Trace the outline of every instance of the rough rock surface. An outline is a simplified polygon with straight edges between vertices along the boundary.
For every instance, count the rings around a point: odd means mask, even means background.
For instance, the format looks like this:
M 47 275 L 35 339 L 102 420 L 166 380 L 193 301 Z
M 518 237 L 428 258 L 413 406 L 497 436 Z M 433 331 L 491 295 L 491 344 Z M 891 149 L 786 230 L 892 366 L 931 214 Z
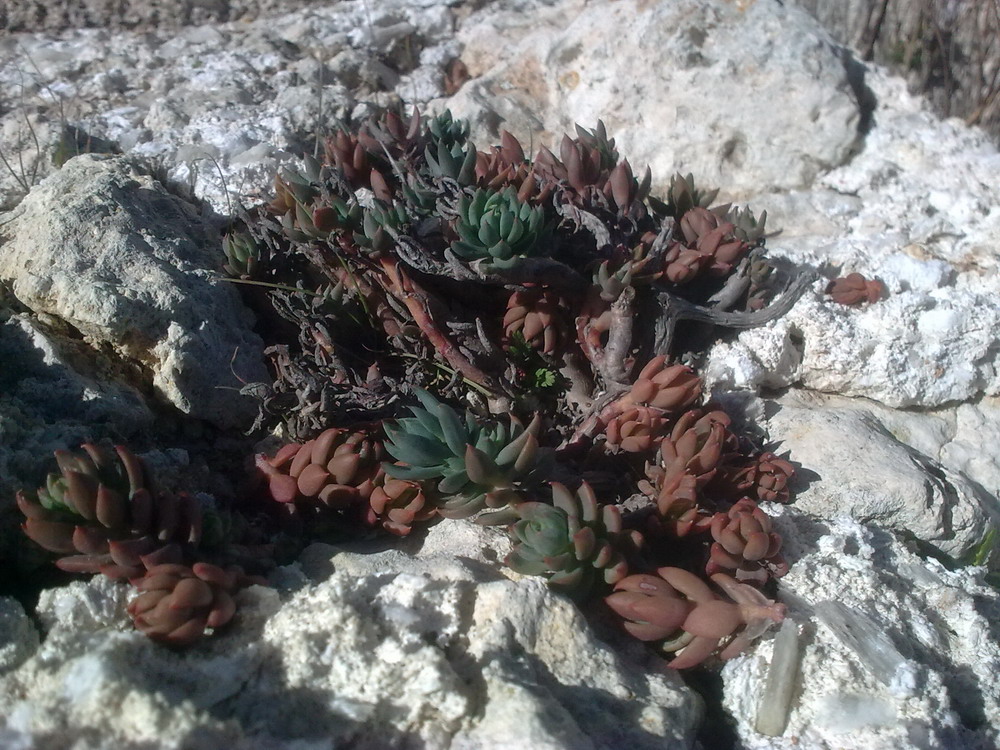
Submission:
M 639 172 L 648 164 L 661 189 L 675 171 L 693 172 L 703 184 L 722 186 L 727 195 L 740 197 L 768 189 L 786 190 L 809 186 L 818 174 L 847 161 L 857 144 L 863 116 L 847 68 L 831 39 L 797 9 L 770 2 L 643 2 L 628 0 L 615 3 L 577 2 L 494 4 L 465 23 L 458 36 L 465 45 L 462 56 L 474 78 L 448 105 L 455 113 L 473 118 L 475 140 L 495 142 L 502 126 L 525 142 L 546 143 L 557 149 L 562 132 L 573 132 L 574 122 L 590 128 L 602 118 L 619 149 Z M 760 106 L 780 99 L 782 106 Z
M 23 105 L 0 114 L 0 142 L 11 169 L 0 168 L 0 208 L 15 203 L 30 185 L 53 169 L 52 158 L 107 149 L 131 153 L 162 165 L 165 176 L 210 202 L 216 211 L 229 213 L 239 199 L 254 201 L 268 191 L 277 165 L 314 148 L 317 128 L 325 132 L 337 118 L 345 118 L 366 101 L 388 104 L 396 93 L 409 101 L 425 102 L 443 94 L 443 67 L 460 49 L 453 37 L 453 21 L 448 2 L 391 0 L 376 3 L 356 0 L 322 6 L 314 5 L 293 13 L 241 22 L 134 33 L 89 29 L 67 31 L 56 39 L 43 34 L 20 34 L 0 43 L 0 94 Z
M 187 652 L 170 654 L 129 629 L 121 604 L 127 588 L 100 579 L 46 592 L 38 606 L 48 634 L 34 657 L 0 680 L 0 699 L 7 708 L 0 722 L 0 738 L 12 744 L 33 735 L 58 745 L 79 737 L 74 747 L 137 747 L 148 741 L 159 747 L 412 747 L 415 742 L 430 748 L 691 748 L 700 702 L 678 676 L 635 661 L 597 640 L 580 611 L 537 579 L 507 580 L 488 564 L 505 542 L 502 533 L 463 522 L 445 522 L 431 529 L 415 557 L 397 550 L 366 554 L 319 546 L 307 555 L 308 568 L 320 569 L 324 579 L 311 583 L 298 574 L 299 589 L 280 600 L 276 591 L 255 587 L 241 594 L 239 620 L 226 632 Z M 457 538 L 466 556 L 454 556 Z M 296 581 L 295 571 L 285 571 L 285 581 Z
M 92 28 L 135 29 L 162 29 L 188 25 L 199 25 L 229 21 L 246 21 L 273 13 L 290 11 L 302 5 L 320 0 L 191 0 L 181 3 L 165 0 L 20 0 L 0 8 L 0 28 L 14 32 Z
M 74 330 L 80 339 L 96 349 L 106 349 L 128 366 L 145 372 L 158 395 L 184 413 L 193 413 L 222 427 L 246 426 L 256 411 L 252 401 L 239 394 L 240 378 L 252 382 L 265 379 L 260 340 L 249 328 L 252 318 L 231 286 L 219 282 L 219 235 L 187 203 L 171 194 L 154 179 L 136 170 L 125 158 L 84 155 L 73 160 L 31 192 L 6 221 L 0 241 L 0 279 L 9 284 L 16 299 L 35 313 L 54 317 Z
M 782 737 L 765 737 L 752 729 L 771 654 L 770 642 L 728 664 L 723 670 L 726 709 L 737 722 L 742 747 L 752 750 L 781 750 L 795 748 L 836 748 L 843 750 L 878 748 L 994 748 L 1000 740 L 1000 643 L 995 635 L 1000 609 L 995 590 L 983 585 L 975 571 L 948 571 L 932 560 L 920 559 L 887 532 L 846 519 L 821 523 L 789 506 L 776 522 L 785 539 L 795 540 L 788 550 L 793 561 L 791 572 L 780 581 L 779 595 L 800 627 L 801 677 L 793 696 L 788 725 Z M 896 670 L 878 670 L 816 618 L 813 605 L 830 600 L 840 602 L 863 616 L 891 641 L 887 657 L 898 651 Z
M 1000 83 L 995 77 L 981 75 L 985 71 L 996 71 L 1000 63 L 1000 12 L 994 3 L 975 0 L 938 0 L 916 3 L 875 0 L 845 0 L 835 3 L 818 0 L 792 0 L 795 4 L 808 10 L 841 42 L 854 48 L 861 59 L 872 59 L 908 79 L 911 89 L 927 96 L 940 114 L 962 117 L 971 124 L 979 124 L 1000 140 L 1000 98 L 997 94 Z
M 813 191 L 760 196 L 752 201 L 753 208 L 768 210 L 768 226 L 784 230 L 768 242 L 769 251 L 820 269 L 829 277 L 854 271 L 884 280 L 890 297 L 860 309 L 843 307 L 824 295 L 822 281 L 780 321 L 740 334 L 734 342 L 718 344 L 709 359 L 708 372 L 719 384 L 737 388 L 776 387 L 797 383 L 811 389 L 870 398 L 895 407 L 933 407 L 1000 394 L 1000 275 L 1000 187 L 994 177 L 1000 166 L 1000 154 L 982 131 L 967 129 L 954 120 L 942 122 L 925 110 L 925 103 L 908 95 L 901 80 L 874 74 L 866 77 L 881 105 L 876 114 L 877 126 L 867 136 L 865 149 L 845 165 L 822 176 Z
M 112 363 L 106 359 L 93 362 L 93 351 L 80 341 L 69 338 L 25 313 L 0 315 L 0 361 L 17 365 L 0 367 L 0 495 L 6 500 L 16 489 L 9 481 L 33 475 L 38 456 L 70 444 L 107 437 L 125 440 L 152 424 L 156 418 L 135 388 L 115 378 Z
M 0 676 L 17 668 L 34 653 L 39 644 L 38 633 L 22 607 L 16 600 L 8 597 L 0 597 Z
M 891 432 L 892 422 L 882 423 L 876 413 L 865 409 L 865 402 L 851 399 L 829 400 L 806 391 L 794 391 L 768 405 L 773 413 L 767 421 L 768 435 L 808 471 L 812 481 L 796 490 L 795 509 L 825 520 L 845 515 L 862 522 L 906 534 L 928 543 L 954 558 L 962 558 L 984 538 L 992 515 L 994 522 L 1000 521 L 1000 510 L 991 496 L 959 472 L 946 468 L 936 458 L 908 444 L 916 441 L 908 434 L 900 441 Z

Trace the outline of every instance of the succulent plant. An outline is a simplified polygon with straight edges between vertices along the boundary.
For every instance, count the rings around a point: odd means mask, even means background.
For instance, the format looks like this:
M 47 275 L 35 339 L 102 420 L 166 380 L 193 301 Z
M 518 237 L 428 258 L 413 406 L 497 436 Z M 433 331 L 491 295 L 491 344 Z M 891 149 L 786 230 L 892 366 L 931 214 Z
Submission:
M 671 179 L 667 195 L 667 203 L 663 208 L 679 222 L 688 211 L 695 207 L 708 208 L 718 195 L 719 189 L 707 190 L 699 189 L 696 185 L 693 177 L 690 173 L 685 176 L 675 172 Z
M 690 367 L 678 364 L 667 366 L 667 356 L 661 355 L 652 359 L 643 367 L 630 390 L 614 403 L 616 409 L 630 408 L 634 406 L 647 406 L 667 412 L 676 413 L 689 408 L 700 398 L 702 390 L 702 382 Z
M 699 503 L 697 478 L 690 473 L 682 472 L 662 479 L 655 497 L 657 513 L 647 519 L 647 528 L 655 536 L 666 534 L 673 537 L 680 538 L 710 531 L 712 516 L 704 511 Z
M 309 206 L 319 194 L 318 190 L 308 178 L 296 171 L 289 169 L 281 169 L 275 176 L 273 183 L 276 198 L 266 208 L 271 213 L 280 216 L 294 211 L 297 206 L 302 207 Z
M 753 587 L 743 584 L 724 574 L 714 574 L 710 579 L 726 593 L 730 599 L 723 599 L 711 589 L 706 582 L 686 570 L 672 567 L 658 568 L 657 575 L 639 574 L 629 576 L 618 582 L 613 593 L 604 599 L 609 607 L 624 620 L 624 628 L 637 639 L 656 643 L 659 649 L 674 656 L 667 666 L 676 669 L 690 668 L 715 655 L 723 661 L 738 655 L 773 624 L 782 622 L 785 616 L 785 607 L 768 599 Z
M 419 110 L 415 109 L 408 119 L 404 119 L 402 113 L 387 108 L 381 115 L 368 119 L 361 127 L 357 136 L 358 141 L 370 154 L 382 154 L 385 149 L 394 159 L 401 159 L 412 155 L 421 142 L 421 128 L 422 120 Z
M 662 411 L 649 407 L 638 406 L 624 409 L 607 420 L 604 428 L 607 447 L 615 451 L 619 450 L 630 453 L 645 453 L 656 448 L 663 437 L 663 431 L 667 424 Z
M 764 237 L 767 212 L 763 211 L 759 216 L 755 216 L 747 207 L 742 209 L 737 208 L 730 211 L 726 219 L 734 225 L 733 233 L 735 237 L 751 244 L 755 244 Z
M 478 189 L 472 197 L 464 195 L 459 202 L 459 217 L 454 228 L 461 239 L 452 243 L 451 249 L 460 258 L 467 261 L 484 260 L 501 267 L 509 265 L 521 257 L 535 254 L 544 229 L 544 212 L 539 208 L 520 202 L 514 189 L 509 187 L 499 193 Z
M 625 159 L 612 169 L 605 183 L 603 191 L 621 215 L 631 211 L 640 213 L 644 211 L 639 204 L 647 197 L 651 183 L 651 171 L 647 168 L 641 181 L 634 177 L 629 160 Z
M 688 474 L 696 478 L 699 486 L 706 484 L 715 474 L 724 453 L 733 448 L 733 435 L 728 429 L 731 420 L 724 412 L 717 410 L 706 412 L 700 409 L 686 411 L 676 422 L 670 433 L 660 442 L 659 465 L 650 469 L 651 478 L 663 484 L 668 483 L 675 475 Z
M 224 269 L 231 277 L 249 279 L 255 277 L 264 258 L 263 251 L 257 243 L 249 234 L 242 232 L 237 232 L 226 235 L 223 239 L 223 250 L 228 262 L 224 265 Z
M 717 479 L 713 481 L 713 485 L 718 484 L 721 492 L 733 496 L 749 496 L 761 502 L 770 502 L 787 503 L 791 502 L 789 483 L 795 472 L 794 466 L 787 459 L 781 458 L 771 452 L 763 452 L 743 465 L 723 466 Z
M 188 646 L 199 640 L 204 634 L 206 628 L 218 629 L 229 623 L 236 611 L 236 606 L 233 596 L 241 588 L 254 583 L 266 583 L 263 579 L 247 578 L 237 566 L 226 570 L 211 564 L 197 563 L 192 567 L 175 564 L 161 564 L 150 567 L 135 585 L 141 593 L 127 607 L 136 628 L 152 639 L 174 646 Z
M 368 502 L 381 472 L 380 463 L 384 455 L 382 445 L 376 430 L 360 429 L 329 428 L 310 441 L 285 445 L 272 458 L 262 454 L 256 457 L 256 465 L 266 481 L 270 497 L 280 503 L 320 504 L 329 508 L 344 510 Z
M 614 505 L 599 505 L 592 488 L 584 481 L 575 494 L 558 482 L 551 482 L 552 503 L 526 502 L 515 505 L 511 510 L 518 519 L 513 525 L 512 532 L 517 542 L 506 561 L 507 565 L 521 574 L 545 576 L 551 585 L 577 596 L 587 595 L 599 581 L 612 585 L 625 577 L 629 568 L 621 551 L 623 545 L 637 546 L 642 542 L 637 532 L 623 532 L 620 511 Z
M 565 172 L 565 179 L 576 192 L 583 193 L 588 186 L 597 186 L 603 183 L 610 168 L 615 165 L 606 165 L 607 153 L 603 153 L 596 145 L 590 147 L 576 139 L 572 139 L 566 134 L 560 143 L 560 160 Z
M 608 137 L 605 125 L 602 120 L 598 120 L 595 128 L 590 130 L 579 125 L 575 126 L 578 142 L 583 146 L 592 151 L 596 151 L 600 157 L 600 169 L 610 171 L 618 164 L 619 155 L 615 145 L 615 139 Z
M 409 220 L 409 216 L 405 207 L 397 203 L 391 204 L 379 204 L 369 209 L 364 210 L 360 230 L 354 233 L 353 237 L 357 245 L 365 250 L 370 257 L 377 257 L 388 252 L 395 243 L 395 238 Z
M 437 514 L 437 510 L 427 499 L 420 485 L 415 482 L 383 476 L 370 495 L 370 515 L 367 522 L 372 525 L 380 525 L 386 530 L 398 536 L 407 536 L 411 531 L 414 523 L 428 521 Z
M 154 489 L 134 455 L 84 445 L 84 455 L 57 454 L 61 471 L 35 497 L 19 496 L 28 535 L 60 556 L 63 569 L 132 578 L 141 592 L 129 609 L 140 629 L 169 644 L 185 645 L 232 617 L 235 590 L 248 582 L 239 571 L 206 564 L 253 566 L 329 533 L 368 537 L 377 529 L 401 536 L 439 516 L 509 524 L 516 544 L 507 564 L 579 596 L 617 584 L 608 604 L 629 620 L 627 628 L 677 654 L 672 666 L 691 666 L 717 650 L 724 658 L 738 651 L 783 610 L 737 579 L 756 582 L 784 571 L 777 535 L 755 500 L 788 501 L 792 465 L 735 437 L 725 414 L 699 405 L 704 384 L 692 369 L 676 363 L 675 323 L 686 320 L 731 327 L 772 319 L 808 286 L 801 278 L 769 308 L 778 279 L 763 253 L 765 215 L 711 204 L 717 192 L 698 189 L 691 177 L 675 175 L 665 202 L 648 195 L 652 173 L 635 174 L 600 121 L 594 130 L 580 128 L 531 160 L 517 139 L 503 131 L 499 144 L 480 151 L 469 138 L 470 126 L 447 112 L 428 120 L 398 109 L 381 111 L 354 128 L 333 129 L 321 160 L 305 155 L 298 167 L 275 175 L 273 202 L 248 211 L 243 227 L 223 240 L 226 272 L 262 285 L 239 285 L 259 314 L 275 374 L 272 384 L 244 384 L 261 402 L 257 428 L 279 426 L 311 439 L 256 458 L 264 512 L 252 517 Z M 629 566 L 680 565 L 711 574 L 730 600 L 678 568 L 661 568 L 659 576 L 627 576 Z M 405 418 L 384 421 L 404 394 L 415 393 L 420 402 Z M 420 386 L 441 390 L 470 411 L 444 405 Z M 512 415 L 547 409 L 544 436 L 539 412 L 526 427 Z M 872 295 L 871 281 L 830 292 Z M 557 478 L 578 490 L 551 481 L 552 502 L 539 502 L 542 485 Z M 636 505 L 636 490 L 656 502 Z M 621 508 L 634 508 L 623 531 Z M 640 555 L 641 529 L 651 541 Z M 465 75 L 456 63 L 454 86 Z
M 326 162 L 338 169 L 352 188 L 370 188 L 377 199 L 385 201 L 391 200 L 392 195 L 382 171 L 375 167 L 369 154 L 357 136 L 339 130 L 336 135 L 327 138 L 324 147 Z
M 98 445 L 85 443 L 80 454 L 59 450 L 54 454 L 61 473 L 48 475 L 46 486 L 38 490 L 36 500 L 19 491 L 16 502 L 26 517 L 23 528 L 28 537 L 47 550 L 63 555 L 55 565 L 70 572 L 104 573 L 113 578 L 129 578 L 144 570 L 141 557 L 166 562 L 181 561 L 181 545 L 197 545 L 201 538 L 202 510 L 197 500 L 187 494 L 175 495 L 155 490 L 141 461 L 124 446 L 116 446 L 114 453 Z
M 447 109 L 427 122 L 427 135 L 430 142 L 444 144 L 449 148 L 453 146 L 466 144 L 470 131 L 470 125 L 468 121 L 454 118 L 450 110 Z
M 703 266 L 708 274 L 723 276 L 728 274 L 749 248 L 749 243 L 736 236 L 734 224 L 721 218 L 716 214 L 704 208 L 694 207 L 685 213 L 679 224 L 688 250 L 696 250 L 703 258 Z
M 565 325 L 562 312 L 563 306 L 557 294 L 548 289 L 537 287 L 530 289 L 513 291 L 507 303 L 507 309 L 503 318 L 504 338 L 508 343 L 519 333 L 527 345 L 547 355 L 555 355 L 563 344 Z
M 733 505 L 728 512 L 715 514 L 711 521 L 711 534 L 715 541 L 711 546 L 709 562 L 706 566 L 706 573 L 710 575 L 721 572 L 734 575 L 740 582 L 764 583 L 770 576 L 781 577 L 788 571 L 788 565 L 780 554 L 782 540 L 780 536 L 772 530 L 771 519 L 751 499 L 743 498 Z
M 844 277 L 836 278 L 829 283 L 825 292 L 837 303 L 849 306 L 859 305 L 864 302 L 875 303 L 884 297 L 886 293 L 886 286 L 879 279 L 869 280 L 859 273 L 851 273 Z
M 507 425 L 499 423 L 485 427 L 467 410 L 464 420 L 452 409 L 421 389 L 414 389 L 423 407 L 409 407 L 413 417 L 401 419 L 385 427 L 387 452 L 400 463 L 382 465 L 387 475 L 399 479 L 426 482 L 433 480 L 438 511 L 445 518 L 462 518 L 470 516 L 486 508 L 499 508 L 520 499 L 517 489 L 523 483 L 530 483 L 547 455 L 540 450 L 537 435 L 541 421 L 536 417 L 526 428 L 512 415 Z
M 680 242 L 673 242 L 664 257 L 664 268 L 663 277 L 673 284 L 679 285 L 687 283 L 696 278 L 707 264 L 709 257 L 696 249 L 688 247 Z

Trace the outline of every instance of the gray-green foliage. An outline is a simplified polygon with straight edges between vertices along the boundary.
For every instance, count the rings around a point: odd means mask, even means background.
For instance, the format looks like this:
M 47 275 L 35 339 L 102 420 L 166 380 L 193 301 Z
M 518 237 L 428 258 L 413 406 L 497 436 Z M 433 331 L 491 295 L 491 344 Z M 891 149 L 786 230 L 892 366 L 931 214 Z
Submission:
M 541 208 L 520 202 L 513 187 L 509 187 L 500 192 L 478 189 L 473 197 L 463 196 L 459 203 L 459 218 L 455 228 L 461 238 L 451 244 L 451 250 L 460 258 L 467 261 L 484 260 L 500 266 L 510 265 L 519 258 L 538 254 L 540 242 L 544 231 L 544 214 Z
M 386 473 L 395 478 L 432 483 L 428 490 L 440 494 L 439 511 L 444 517 L 461 518 L 471 516 L 487 507 L 499 508 L 519 499 L 517 489 L 523 483 L 531 480 L 547 456 L 539 448 L 537 436 L 540 420 L 534 419 L 526 428 L 512 416 L 508 423 L 484 424 L 467 410 L 463 417 L 422 389 L 415 389 L 423 408 L 410 407 L 413 416 L 385 426 L 387 453 L 403 464 L 383 464 Z
M 585 481 L 575 495 L 559 482 L 552 482 L 553 504 L 526 502 L 512 508 L 518 519 L 512 528 L 517 544 L 507 559 L 507 565 L 521 574 L 546 576 L 550 584 L 575 595 L 586 595 L 600 579 L 611 585 L 627 575 L 627 564 L 614 544 L 622 532 L 621 516 L 616 506 L 599 505 L 591 487 Z

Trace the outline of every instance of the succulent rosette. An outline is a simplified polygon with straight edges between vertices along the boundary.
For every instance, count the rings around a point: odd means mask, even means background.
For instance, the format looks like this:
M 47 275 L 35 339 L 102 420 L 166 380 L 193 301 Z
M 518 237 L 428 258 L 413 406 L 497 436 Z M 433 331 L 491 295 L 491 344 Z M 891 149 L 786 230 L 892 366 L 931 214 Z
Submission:
M 455 229 L 460 239 L 452 243 L 451 250 L 457 257 L 468 262 L 483 261 L 502 267 L 511 265 L 520 258 L 537 254 L 544 227 L 544 213 L 542 209 L 522 202 L 518 199 L 516 190 L 511 186 L 499 192 L 479 189 L 471 196 L 465 195 L 460 199 L 458 209 L 459 216 L 455 224 Z
M 536 417 L 526 428 L 512 415 L 506 423 L 484 424 L 468 411 L 462 418 L 452 409 L 421 389 L 414 389 L 423 407 L 409 407 L 413 417 L 397 420 L 395 424 L 386 426 L 386 451 L 398 462 L 382 464 L 387 475 L 399 479 L 432 483 L 439 513 L 446 518 L 465 518 L 487 508 L 499 508 L 520 499 L 519 487 L 534 481 L 547 462 L 548 452 L 540 449 L 537 436 L 541 421 Z
M 605 429 L 606 445 L 613 450 L 631 453 L 645 453 L 656 448 L 663 437 L 663 432 L 667 422 L 660 410 L 649 407 L 637 406 L 623 410 L 608 420 Z
M 616 403 L 617 407 L 646 406 L 673 413 L 682 411 L 690 407 L 702 396 L 702 382 L 690 367 L 681 364 L 667 365 L 667 357 L 660 355 L 650 360 L 643 368 L 632 386 Z
M 370 497 L 380 473 L 380 463 L 384 455 L 377 429 L 357 429 L 331 428 L 305 443 L 294 443 L 284 446 L 272 457 L 258 455 L 256 461 L 257 467 L 266 480 L 269 494 L 275 501 L 283 503 L 310 502 L 341 509 L 367 501 Z
M 598 504 L 594 491 L 585 481 L 575 494 L 558 482 L 552 482 L 552 504 L 526 501 L 511 508 L 518 519 L 511 528 L 517 543 L 505 562 L 514 570 L 525 575 L 538 575 L 546 577 L 551 585 L 577 596 L 587 595 L 599 581 L 613 585 L 627 574 L 628 566 L 620 547 L 626 545 L 637 546 L 641 540 L 636 532 L 623 532 L 620 510 L 615 506 Z
M 116 446 L 114 452 L 96 444 L 84 443 L 82 453 L 55 451 L 55 458 L 61 472 L 48 474 L 46 486 L 38 489 L 36 499 L 23 492 L 17 494 L 17 504 L 26 517 L 23 528 L 28 537 L 47 550 L 64 556 L 55 562 L 57 566 L 70 572 L 92 573 L 101 572 L 116 579 L 130 577 L 144 570 L 141 557 L 166 562 L 181 561 L 182 545 L 197 545 L 201 538 L 203 515 L 201 506 L 194 497 L 156 491 L 142 462 L 124 446 Z
M 238 567 L 227 569 L 204 563 L 197 563 L 191 567 L 175 564 L 160 564 L 149 568 L 135 586 L 141 593 L 127 607 L 137 630 L 151 638 L 173 646 L 189 646 L 202 638 L 207 628 L 220 628 L 229 623 L 237 609 L 233 596 L 239 589 L 252 583 L 266 583 L 263 579 L 246 577 Z
M 859 273 L 853 272 L 844 277 L 840 277 L 833 280 L 828 284 L 826 291 L 833 301 L 846 306 L 856 306 L 866 302 L 870 304 L 880 300 L 886 295 L 886 288 L 883 282 L 877 279 L 869 280 Z
M 763 452 L 746 463 L 723 466 L 712 485 L 713 491 L 718 484 L 718 491 L 737 497 L 744 496 L 755 497 L 760 502 L 776 502 L 785 504 L 792 501 L 790 482 L 795 473 L 795 468 L 791 462 L 771 452 Z
M 770 577 L 782 577 L 788 570 L 788 565 L 780 553 L 782 538 L 773 531 L 770 517 L 750 499 L 744 498 L 735 503 L 726 513 L 716 513 L 711 519 L 711 534 L 714 540 L 706 568 L 707 575 L 723 572 L 734 576 L 738 581 L 762 584 Z
M 370 512 L 368 522 L 372 525 L 380 525 L 386 530 L 398 536 L 407 536 L 412 530 L 413 524 L 430 520 L 437 514 L 437 510 L 427 499 L 421 486 L 415 482 L 383 476 L 372 492 L 370 499 Z
M 565 333 L 563 306 L 557 294 L 545 288 L 534 288 L 526 290 L 516 290 L 511 294 L 503 320 L 504 334 L 505 341 L 509 342 L 518 334 L 522 337 L 527 345 L 547 355 L 554 355 L 561 347 Z

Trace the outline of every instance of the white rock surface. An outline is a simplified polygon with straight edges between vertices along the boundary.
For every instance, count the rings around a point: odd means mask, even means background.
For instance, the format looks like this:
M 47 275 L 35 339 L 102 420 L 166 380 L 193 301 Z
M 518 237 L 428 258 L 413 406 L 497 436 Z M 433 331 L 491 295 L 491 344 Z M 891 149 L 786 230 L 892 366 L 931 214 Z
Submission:
M 74 748 L 136 748 L 149 741 L 159 748 L 229 746 L 243 748 L 359 747 L 496 748 L 690 748 L 699 715 L 699 701 L 675 673 L 627 659 L 596 639 L 580 611 L 537 579 L 510 581 L 482 562 L 496 554 L 498 531 L 462 522 L 444 522 L 431 529 L 415 558 L 397 550 L 367 554 L 326 547 L 334 573 L 325 580 L 306 584 L 281 603 L 276 592 L 256 586 L 240 595 L 241 610 L 233 627 L 191 650 L 177 653 L 157 646 L 128 629 L 123 600 L 127 588 L 99 578 L 45 593 L 38 607 L 49 633 L 34 657 L 0 680 L 0 738 L 12 743 L 43 735 L 56 745 L 72 743 Z M 462 539 L 466 557 L 454 557 L 455 538 Z M 311 550 L 312 564 L 319 565 L 325 548 Z
M 728 663 L 723 672 L 725 687 L 724 705 L 737 724 L 741 746 L 750 750 L 870 750 L 874 748 L 947 748 L 951 750 L 992 747 L 1000 740 L 1000 651 L 995 629 L 1000 617 L 1000 605 L 995 590 L 983 585 L 969 569 L 949 572 L 934 561 L 918 558 L 887 532 L 846 519 L 820 523 L 789 506 L 776 522 L 789 544 L 793 569 L 780 582 L 779 595 L 803 630 L 800 685 L 793 696 L 788 726 L 780 737 L 766 737 L 755 732 L 753 724 L 771 650 L 771 642 L 762 643 L 755 650 Z M 885 684 L 860 657 L 814 616 L 812 606 L 826 600 L 840 602 L 871 620 L 905 658 L 894 683 Z
M 327 133 L 336 118 L 349 116 L 357 104 L 371 99 L 386 104 L 394 91 L 409 100 L 425 101 L 442 95 L 443 65 L 458 53 L 448 1 L 354 0 L 332 4 L 315 4 L 295 12 L 244 22 L 131 32 L 91 29 L 67 31 L 59 35 L 21 34 L 0 42 L 0 92 L 5 100 L 23 102 L 28 120 L 19 107 L 0 114 L 0 142 L 13 170 L 0 168 L 0 207 L 10 207 L 25 191 L 22 182 L 40 179 L 52 169 L 49 156 L 62 134 L 62 122 L 83 129 L 81 149 L 93 148 L 96 138 L 112 142 L 121 150 L 161 163 L 168 178 L 188 186 L 218 212 L 229 212 L 238 199 L 257 199 L 269 190 L 277 164 L 314 147 L 317 127 Z
M 575 122 L 591 129 L 602 118 L 621 152 L 639 172 L 648 164 L 661 191 L 675 171 L 693 172 L 700 184 L 719 186 L 732 198 L 767 190 L 786 190 L 810 186 L 819 173 L 846 162 L 857 144 L 861 114 L 843 63 L 829 37 L 802 11 L 773 2 L 641 2 L 589 3 L 581 1 L 496 3 L 468 20 L 457 34 L 465 46 L 462 55 L 474 79 L 446 104 L 457 114 L 473 118 L 476 142 L 497 142 L 498 125 L 511 131 L 525 143 L 545 143 L 557 149 L 563 132 L 572 133 Z
M 38 633 L 19 602 L 9 597 L 0 597 L 0 676 L 20 666 L 37 649 L 39 642 Z
M 252 318 L 235 289 L 219 280 L 221 259 L 218 234 L 187 204 L 121 157 L 78 156 L 39 186 L 6 218 L 0 240 L 0 275 L 20 302 L 37 314 L 50 315 L 71 326 L 82 340 L 96 349 L 106 349 L 118 356 L 126 367 L 148 372 L 149 382 L 160 396 L 180 410 L 225 427 L 246 426 L 257 410 L 253 402 L 239 393 L 240 378 L 252 382 L 266 379 L 260 338 L 250 330 Z
M 843 516 L 906 534 L 927 542 L 955 558 L 961 558 L 982 540 L 990 526 L 989 519 L 1000 522 L 995 500 L 957 471 L 952 471 L 937 461 L 935 451 L 929 455 L 892 435 L 893 424 L 880 422 L 878 412 L 865 409 L 866 402 L 848 399 L 830 399 L 804 391 L 793 391 L 767 405 L 769 436 L 802 465 L 810 481 L 801 481 L 795 495 L 795 509 L 825 520 Z M 912 442 L 922 442 L 908 433 L 903 435 Z
M 1000 277 L 995 273 L 1000 259 L 1000 186 L 994 177 L 1000 167 L 1000 155 L 984 133 L 929 115 L 922 100 L 908 96 L 903 82 L 873 70 L 865 79 L 879 103 L 864 149 L 846 164 L 820 177 L 813 192 L 784 195 L 762 195 L 752 200 L 753 208 L 768 210 L 768 226 L 784 230 L 768 242 L 769 252 L 826 270 L 829 277 L 854 271 L 885 281 L 890 298 L 860 309 L 843 307 L 823 295 L 823 281 L 785 317 L 765 327 L 741 333 L 735 342 L 718 344 L 710 355 L 707 371 L 717 384 L 741 388 L 776 387 L 797 383 L 813 389 L 874 399 L 893 407 L 933 407 L 1000 394 Z

